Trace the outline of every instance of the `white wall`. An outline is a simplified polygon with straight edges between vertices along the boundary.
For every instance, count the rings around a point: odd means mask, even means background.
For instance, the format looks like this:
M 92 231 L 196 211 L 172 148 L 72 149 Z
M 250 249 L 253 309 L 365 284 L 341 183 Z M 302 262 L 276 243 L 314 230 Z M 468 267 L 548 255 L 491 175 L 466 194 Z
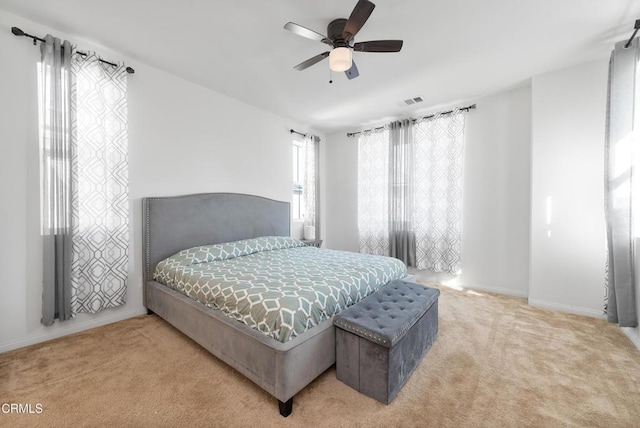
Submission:
M 532 144 L 531 235 L 529 304 L 599 317 L 602 313 L 605 248 L 603 197 L 603 151 L 606 109 L 607 61 L 603 60 L 534 77 L 532 84 Z
M 49 32 L 62 38 L 65 34 L 0 10 L 0 50 L 7 62 L 0 70 L 0 201 L 0 222 L 4 229 L 3 244 L 0 250 L 0 272 L 6 272 L 0 285 L 0 352 L 144 313 L 142 304 L 141 237 L 141 197 L 218 191 L 254 194 L 290 202 L 292 193 L 291 140 L 290 127 L 302 132 L 312 131 L 301 125 L 204 88 L 106 49 L 93 46 L 76 38 L 68 38 L 82 49 L 95 49 L 104 57 L 111 60 L 123 60 L 137 70 L 129 79 L 129 143 L 131 215 L 130 278 L 126 306 L 93 315 L 80 314 L 75 319 L 46 328 L 40 325 L 41 309 L 41 254 L 39 230 L 39 187 L 36 76 L 36 64 L 39 58 L 39 49 L 31 45 L 29 40 L 10 35 L 10 26 L 18 26 L 32 34 L 43 35 Z M 321 183 L 322 197 L 327 193 L 324 179 Z M 321 160 L 321 175 L 324 168 Z
M 528 279 L 528 259 L 530 111 L 530 87 L 526 85 L 475 101 L 479 107 L 469 113 L 466 132 L 465 153 L 465 176 L 463 202 L 464 208 L 462 254 L 462 274 L 457 282 L 463 286 L 522 296 L 526 296 Z M 357 138 L 346 137 L 345 131 L 328 135 L 327 154 L 327 171 L 329 191 L 327 195 L 327 247 L 358 252 L 357 213 Z
M 464 173 L 462 271 L 458 282 L 460 286 L 525 297 L 528 292 L 529 238 L 530 136 L 531 99 L 529 82 L 523 86 L 477 100 L 477 109 L 470 112 L 467 120 Z
M 345 131 L 327 135 L 326 154 L 326 165 L 327 185 L 328 189 L 326 203 L 327 207 L 327 230 L 325 244 L 326 248 L 358 252 L 359 248 L 357 216 L 357 176 L 358 154 L 358 137 L 347 137 Z

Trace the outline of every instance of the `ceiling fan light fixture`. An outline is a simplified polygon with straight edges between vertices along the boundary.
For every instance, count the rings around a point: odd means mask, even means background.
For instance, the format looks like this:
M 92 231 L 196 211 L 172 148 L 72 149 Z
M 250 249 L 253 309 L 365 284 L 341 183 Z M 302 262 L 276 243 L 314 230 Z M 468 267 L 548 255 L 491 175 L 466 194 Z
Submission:
M 337 72 L 342 72 L 348 70 L 352 67 L 352 52 L 350 48 L 344 47 L 337 47 L 330 51 L 329 57 L 329 61 L 330 69 Z

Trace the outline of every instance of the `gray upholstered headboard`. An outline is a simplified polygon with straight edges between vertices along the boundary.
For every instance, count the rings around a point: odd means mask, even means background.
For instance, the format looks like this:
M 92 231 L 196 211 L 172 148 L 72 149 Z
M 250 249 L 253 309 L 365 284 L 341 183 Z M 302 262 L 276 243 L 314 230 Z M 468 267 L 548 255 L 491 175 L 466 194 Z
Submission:
M 150 279 L 157 263 L 181 250 L 195 246 L 222 243 L 262 236 L 290 236 L 290 208 L 288 202 L 277 201 L 253 195 L 226 193 L 201 194 L 167 197 L 153 197 L 143 198 L 143 280 L 145 285 Z

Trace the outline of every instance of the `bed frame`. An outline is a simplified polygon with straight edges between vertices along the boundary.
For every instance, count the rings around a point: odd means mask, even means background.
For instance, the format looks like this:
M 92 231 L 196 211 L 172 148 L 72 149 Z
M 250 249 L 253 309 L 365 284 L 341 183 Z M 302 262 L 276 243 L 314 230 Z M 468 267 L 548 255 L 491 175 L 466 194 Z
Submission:
M 153 280 L 153 273 L 158 262 L 186 248 L 265 236 L 290 236 L 290 203 L 250 195 L 227 193 L 209 193 L 181 196 L 143 198 L 143 262 L 144 304 L 149 311 L 158 315 L 223 361 L 233 367 L 277 399 L 281 415 L 286 417 L 292 412 L 293 396 L 335 363 L 335 332 L 331 318 L 284 344 L 228 317 L 218 310 L 210 308 Z

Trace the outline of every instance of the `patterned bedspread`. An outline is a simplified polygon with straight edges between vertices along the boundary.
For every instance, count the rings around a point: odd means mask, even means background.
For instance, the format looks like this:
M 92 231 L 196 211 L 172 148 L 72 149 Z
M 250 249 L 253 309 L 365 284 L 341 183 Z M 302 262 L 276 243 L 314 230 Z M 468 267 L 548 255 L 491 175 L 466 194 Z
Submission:
M 264 237 L 259 238 L 184 250 L 164 260 L 157 265 L 154 276 L 155 280 L 211 307 L 219 309 L 231 317 L 281 342 L 286 342 L 362 299 L 390 281 L 406 276 L 406 265 L 394 258 L 310 247 L 295 239 L 286 237 Z

